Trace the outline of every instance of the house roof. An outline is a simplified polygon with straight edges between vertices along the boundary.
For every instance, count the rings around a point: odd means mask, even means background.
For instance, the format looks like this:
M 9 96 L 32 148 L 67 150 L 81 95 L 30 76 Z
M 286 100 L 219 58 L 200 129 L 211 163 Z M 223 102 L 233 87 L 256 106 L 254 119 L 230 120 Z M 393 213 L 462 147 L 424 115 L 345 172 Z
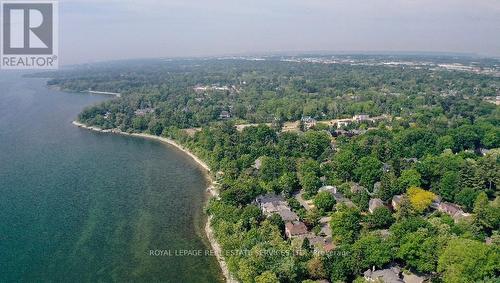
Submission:
M 277 213 L 280 215 L 283 221 L 294 221 L 299 219 L 298 215 L 292 211 L 291 210 L 291 209 L 287 207 L 283 207 L 279 209 Z
M 369 211 L 372 212 L 377 208 L 385 206 L 382 200 L 378 198 L 374 198 L 376 199 L 370 199 L 369 204 Z
M 393 196 L 391 203 L 393 207 L 393 209 L 397 209 L 399 205 L 403 202 L 404 196 L 402 195 L 397 195 Z
M 295 222 L 287 222 L 285 226 L 285 228 L 290 236 L 303 235 L 308 233 L 308 231 L 306 226 L 303 222 L 297 221 L 293 221 Z
M 352 183 L 351 186 L 351 192 L 354 193 L 358 193 L 364 190 L 364 188 L 360 185 L 357 183 Z
M 316 121 L 315 119 L 309 116 L 305 117 L 304 117 L 300 120 L 306 123 L 315 123 Z
M 285 199 L 281 196 L 274 193 L 270 193 L 268 194 L 262 195 L 257 197 L 256 200 L 257 203 L 260 204 L 275 202 L 285 202 Z
M 260 169 L 262 165 L 262 157 L 259 157 L 259 158 L 255 160 L 253 167 L 258 170 L 260 170 Z
M 320 193 L 322 191 L 326 191 L 332 193 L 332 194 L 336 192 L 337 191 L 336 187 L 332 186 L 324 186 L 319 189 Z
M 423 282 L 428 278 L 424 276 L 419 276 L 415 274 L 411 273 L 403 273 L 403 281 L 406 283 L 421 283 Z
M 438 209 L 443 212 L 453 215 L 457 213 L 463 212 L 459 206 L 451 203 L 450 203 L 443 202 L 439 204 Z
M 382 282 L 389 283 L 399 283 L 404 282 L 399 276 L 400 272 L 401 272 L 399 267 L 392 267 L 387 269 L 372 271 L 373 270 L 368 270 L 364 272 L 364 275 L 365 279 L 377 280 L 381 280 Z

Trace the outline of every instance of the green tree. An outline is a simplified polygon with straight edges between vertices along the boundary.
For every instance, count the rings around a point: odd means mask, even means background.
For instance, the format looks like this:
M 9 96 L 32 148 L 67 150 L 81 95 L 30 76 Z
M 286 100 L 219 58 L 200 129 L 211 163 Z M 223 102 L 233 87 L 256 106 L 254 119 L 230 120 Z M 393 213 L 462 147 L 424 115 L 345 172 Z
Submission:
M 333 161 L 334 169 L 341 180 L 345 181 L 349 181 L 353 179 L 353 173 L 356 166 L 356 159 L 357 161 L 355 154 L 351 150 L 347 149 L 343 149 L 334 155 Z
M 460 238 L 450 240 L 444 251 L 439 257 L 438 264 L 438 272 L 443 273 L 443 279 L 445 283 L 463 283 L 476 282 L 488 277 L 493 277 L 499 274 L 500 270 L 500 252 L 496 246 L 490 247 L 478 241 Z
M 417 216 L 412 216 L 403 218 L 395 223 L 390 227 L 391 236 L 390 237 L 392 242 L 394 242 L 396 246 L 399 246 L 403 238 L 410 233 L 415 232 L 421 228 L 425 228 L 430 229 L 432 228 L 429 222 L 421 217 Z
M 304 138 L 305 151 L 304 152 L 307 157 L 317 160 L 330 146 L 331 140 L 330 136 L 326 132 L 320 131 L 309 131 L 305 133 Z
M 132 120 L 132 126 L 135 130 L 139 131 L 143 131 L 147 129 L 148 123 L 148 121 L 143 117 L 134 117 Z
M 284 173 L 279 179 L 278 182 L 282 192 L 287 196 L 290 196 L 291 194 L 299 189 L 299 181 L 295 173 L 290 172 L 286 172 L 288 173 Z
M 275 180 L 277 180 L 281 175 L 283 171 L 284 167 L 280 159 L 263 156 L 265 157 L 261 157 L 261 166 L 259 170 L 259 175 L 261 179 L 267 182 Z
M 481 144 L 483 145 L 487 148 L 498 148 L 500 145 L 500 132 L 498 128 L 492 127 L 486 131 L 481 139 Z
M 350 198 L 355 205 L 360 209 L 363 211 L 367 211 L 369 207 L 369 204 L 370 196 L 366 190 L 364 189 L 361 191 L 350 195 Z
M 361 185 L 367 188 L 373 188 L 373 186 L 379 179 L 381 174 L 382 164 L 377 158 L 369 156 L 370 157 L 364 157 L 360 159 L 354 172 Z
M 331 282 L 346 282 L 353 272 L 353 266 L 354 268 L 353 259 L 351 256 L 352 252 L 352 246 L 345 244 L 338 246 L 335 250 L 335 252 L 329 253 L 325 256 L 325 269 L 329 271 L 330 279 Z
M 301 155 L 303 151 L 303 144 L 298 134 L 289 132 L 285 132 L 281 134 L 280 133 L 279 139 L 277 143 L 277 149 L 279 156 L 284 156 L 297 157 L 301 156 Z
M 323 261 L 320 257 L 316 256 L 312 258 L 307 262 L 307 270 L 311 278 L 321 280 L 319 279 L 324 279 L 328 276 L 324 266 Z
M 474 206 L 473 213 L 474 211 L 474 217 L 476 224 L 486 230 L 490 231 L 494 229 L 499 229 L 500 219 L 500 207 L 498 206 L 499 200 L 497 198 L 496 202 L 489 202 L 487 195 L 482 191 L 477 197 L 475 201 Z
M 355 241 L 359 234 L 361 227 L 360 223 L 361 221 L 361 216 L 360 212 L 357 208 L 341 205 L 336 212 L 332 214 L 330 223 L 334 240 L 339 243 L 351 243 Z
M 453 149 L 454 145 L 454 141 L 453 137 L 449 135 L 445 135 L 438 138 L 437 143 L 438 148 L 442 151 L 446 149 Z
M 395 195 L 399 193 L 397 182 L 397 179 L 395 175 L 391 170 L 390 172 L 386 173 L 383 174 L 381 178 L 381 185 L 379 190 L 377 193 L 378 197 L 385 201 L 389 200 L 390 199 Z
M 164 128 L 161 122 L 157 120 L 153 119 L 149 124 L 148 126 L 149 130 L 150 133 L 154 135 L 159 136 L 163 133 Z
M 473 208 L 473 206 L 477 196 L 480 193 L 472 188 L 466 187 L 456 193 L 455 198 L 455 202 L 463 206 L 466 211 L 471 211 Z
M 399 194 L 405 192 L 408 188 L 413 187 L 420 187 L 421 185 L 421 179 L 422 177 L 418 171 L 414 169 L 410 169 L 406 170 L 402 170 L 401 175 L 398 179 Z
M 369 227 L 373 229 L 381 229 L 389 227 L 394 221 L 395 220 L 390 210 L 386 207 L 380 207 L 375 209 L 373 213 L 368 215 L 366 220 Z
M 322 191 L 324 192 L 319 192 L 314 199 L 314 203 L 317 208 L 323 213 L 327 212 L 332 211 L 332 210 L 336 203 L 336 201 L 332 194 L 330 192 Z
M 370 234 L 361 236 L 353 245 L 352 249 L 353 271 L 358 274 L 374 266 L 378 268 L 382 268 L 385 264 L 389 263 L 392 258 L 392 253 L 390 248 L 387 243 L 378 236 Z
M 484 189 L 484 183 L 479 173 L 480 173 L 478 165 L 476 161 L 471 159 L 466 159 L 465 165 L 461 169 L 459 175 L 459 186 L 462 188 L 469 188 L 478 191 Z
M 459 177 L 458 173 L 453 171 L 448 171 L 444 173 L 444 174 L 440 179 L 438 191 L 440 195 L 444 200 L 449 201 L 453 201 L 458 187 L 458 183 Z
M 474 126 L 470 125 L 462 125 L 453 131 L 453 137 L 455 142 L 454 145 L 454 151 L 457 152 L 468 149 L 472 149 L 473 150 L 477 148 L 480 144 L 480 138 L 476 131 L 478 130 Z
M 285 227 L 285 223 L 279 214 L 273 213 L 272 215 L 267 218 L 267 219 L 269 222 L 277 227 L 278 227 L 279 231 L 284 231 Z
M 278 283 L 280 282 L 277 277 L 276 274 L 270 271 L 265 271 L 260 275 L 255 278 L 255 283 Z
M 488 191 L 493 192 L 496 187 L 497 189 L 500 184 L 500 156 L 499 151 L 494 151 L 487 154 L 482 158 L 478 160 L 478 174 L 483 180 Z
M 397 253 L 397 257 L 403 260 L 412 268 L 413 268 L 419 272 L 427 273 L 435 271 L 438 259 L 439 249 L 438 239 L 426 229 L 420 229 L 415 232 L 410 233 L 403 236 L 399 249 Z
M 318 225 L 321 217 L 320 211 L 316 208 L 311 208 L 313 209 L 308 210 L 305 215 L 303 221 L 304 219 L 305 224 L 310 227 L 314 227 Z
M 310 197 L 315 195 L 318 191 L 318 190 L 321 186 L 321 181 L 319 177 L 315 174 L 311 172 L 308 172 L 300 176 L 300 183 L 302 187 L 305 192 L 306 197 Z

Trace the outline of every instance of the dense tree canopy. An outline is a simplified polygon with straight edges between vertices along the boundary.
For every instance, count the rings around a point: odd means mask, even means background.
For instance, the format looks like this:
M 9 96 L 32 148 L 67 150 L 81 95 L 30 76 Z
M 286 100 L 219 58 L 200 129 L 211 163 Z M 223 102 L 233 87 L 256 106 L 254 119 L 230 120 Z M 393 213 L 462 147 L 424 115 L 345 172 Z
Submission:
M 175 139 L 207 163 L 217 184 L 221 199 L 211 200 L 207 208 L 216 237 L 224 251 L 246 251 L 242 253 L 228 253 L 225 258 L 231 272 L 242 282 L 302 282 L 308 280 L 352 281 L 374 266 L 381 269 L 394 262 L 411 271 L 429 274 L 445 282 L 479 282 L 484 279 L 497 280 L 499 272 L 500 166 L 500 147 L 499 106 L 485 101 L 500 94 L 500 78 L 481 74 L 444 70 L 427 66 L 410 67 L 375 64 L 380 57 L 366 58 L 371 65 L 299 63 L 272 57 L 264 61 L 236 60 L 204 60 L 142 61 L 99 66 L 91 71 L 77 69 L 56 74 L 49 84 L 73 91 L 94 90 L 120 92 L 123 96 L 86 109 L 79 116 L 80 122 L 107 129 L 115 128 L 127 132 L 141 132 Z M 266 218 L 254 202 L 257 196 L 271 192 L 283 195 L 291 208 L 315 237 L 321 232 L 320 218 L 330 216 L 329 226 L 335 246 L 334 251 L 315 255 L 309 240 L 287 239 L 284 231 L 285 223 L 277 214 Z M 471 216 L 459 218 L 429 208 L 435 197 L 456 204 Z M 349 118 L 361 113 L 378 119 L 339 124 L 329 119 Z M 385 204 L 369 214 L 368 205 L 371 198 L 380 198 Z M 296 197 L 299 190 L 304 198 L 312 201 L 316 208 L 306 209 Z M 339 193 L 317 192 L 324 185 L 336 187 Z M 389 209 L 395 196 L 402 200 L 397 206 Z M 438 62 L 449 63 L 450 59 L 432 58 Z M 309 117 L 319 121 L 308 126 Z

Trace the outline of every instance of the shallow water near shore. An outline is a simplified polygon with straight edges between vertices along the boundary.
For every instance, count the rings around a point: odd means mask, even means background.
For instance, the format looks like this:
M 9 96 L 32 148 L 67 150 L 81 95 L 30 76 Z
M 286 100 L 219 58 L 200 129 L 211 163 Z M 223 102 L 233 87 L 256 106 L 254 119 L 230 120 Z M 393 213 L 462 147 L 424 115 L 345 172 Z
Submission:
M 92 132 L 72 126 L 71 122 L 84 107 L 111 98 L 103 96 L 64 93 L 46 89 L 44 79 L 21 78 L 21 74 L 0 72 L 0 282 L 221 282 L 221 274 L 214 256 L 196 256 L 191 252 L 184 256 L 182 250 L 209 250 L 203 234 L 203 206 L 207 181 L 201 169 L 186 155 L 170 146 L 152 140 Z M 151 255 L 151 250 L 172 251 Z

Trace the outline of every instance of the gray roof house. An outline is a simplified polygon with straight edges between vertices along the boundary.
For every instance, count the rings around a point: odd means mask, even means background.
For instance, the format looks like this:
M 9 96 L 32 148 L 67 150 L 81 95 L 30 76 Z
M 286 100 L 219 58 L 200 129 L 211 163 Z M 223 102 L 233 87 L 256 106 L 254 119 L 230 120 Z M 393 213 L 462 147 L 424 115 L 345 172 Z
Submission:
M 280 207 L 288 205 L 287 204 L 285 200 L 282 196 L 277 195 L 273 193 L 269 193 L 269 194 L 259 196 L 256 198 L 256 202 L 263 212 L 264 214 L 268 215 L 272 213 L 275 213 L 279 211 Z
M 364 189 L 365 191 L 365 188 L 359 184 L 357 183 L 351 183 L 351 193 L 355 194 L 357 193 L 361 193 Z
M 280 208 L 277 213 L 279 214 L 283 221 L 287 222 L 290 221 L 295 221 L 299 220 L 299 218 L 297 214 L 292 211 L 289 207 L 283 207 L 285 208 Z
M 393 196 L 391 203 L 393 210 L 398 210 L 404 199 L 404 196 L 402 195 L 397 195 Z
M 381 270 L 368 270 L 364 272 L 364 279 L 369 282 L 374 282 L 395 283 L 404 283 L 404 282 L 399 276 L 401 272 L 400 268 L 396 266 Z
M 369 204 L 369 212 L 372 213 L 377 209 L 377 208 L 385 206 L 382 200 L 378 198 L 374 198 L 376 199 L 370 199 Z
M 268 194 L 257 197 L 255 201 L 262 211 L 264 215 L 269 216 L 275 213 L 279 215 L 285 222 L 290 221 L 295 221 L 299 219 L 299 218 L 291 209 L 288 204 L 282 196 L 273 193 Z
M 287 222 L 285 225 L 285 233 L 288 238 L 291 238 L 307 234 L 308 232 L 306 225 L 302 222 L 298 221 L 293 221 L 295 222 Z
M 328 192 L 333 195 L 337 203 L 342 203 L 350 207 L 354 206 L 354 203 L 349 199 L 345 197 L 342 193 L 337 190 L 337 187 L 333 186 L 324 186 L 319 189 L 319 192 L 325 191 Z
M 226 110 L 222 111 L 221 112 L 219 116 L 220 119 L 227 119 L 231 118 L 231 115 L 229 111 L 224 111 Z
M 438 204 L 437 210 L 443 213 L 445 213 L 449 215 L 456 221 L 462 218 L 470 216 L 470 214 L 464 212 L 458 205 L 452 203 L 442 202 Z

